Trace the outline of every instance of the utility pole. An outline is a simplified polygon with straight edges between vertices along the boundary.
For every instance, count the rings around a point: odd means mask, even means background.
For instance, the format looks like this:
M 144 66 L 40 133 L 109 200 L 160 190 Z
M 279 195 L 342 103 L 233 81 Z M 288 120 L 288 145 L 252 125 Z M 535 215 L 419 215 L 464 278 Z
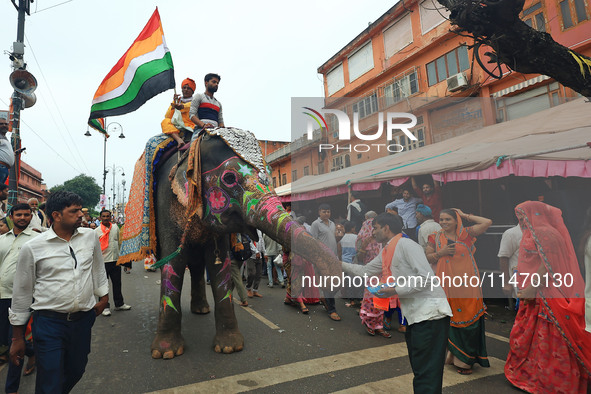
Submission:
M 15 163 L 11 168 L 9 174 L 9 193 L 8 202 L 9 208 L 18 202 L 18 177 L 20 174 L 20 156 L 21 152 L 20 127 L 20 111 L 25 108 L 25 102 L 27 98 L 34 103 L 34 97 L 32 93 L 35 89 L 37 85 L 35 78 L 29 73 L 25 71 L 26 65 L 23 60 L 24 54 L 24 40 L 25 14 L 30 15 L 30 5 L 33 0 L 18 0 L 18 6 L 16 0 L 11 0 L 18 12 L 17 39 L 13 44 L 13 52 L 9 55 L 12 62 L 13 72 L 10 77 L 11 83 L 15 90 L 12 96 L 12 104 L 13 108 L 12 117 L 12 146 L 15 153 Z

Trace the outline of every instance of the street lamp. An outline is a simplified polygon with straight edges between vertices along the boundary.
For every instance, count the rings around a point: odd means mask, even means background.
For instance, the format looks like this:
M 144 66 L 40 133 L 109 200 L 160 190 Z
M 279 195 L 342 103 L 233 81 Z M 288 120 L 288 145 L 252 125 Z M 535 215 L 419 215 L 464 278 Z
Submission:
M 103 195 L 107 194 L 106 193 L 106 177 L 107 173 L 106 162 L 106 151 L 107 135 L 103 135 L 104 141 L 104 151 L 103 182 Z M 123 131 L 123 127 L 117 122 L 112 122 L 107 125 L 105 129 L 108 134 L 110 126 L 113 132 L 120 130 L 119 138 L 121 139 L 125 138 Z M 88 136 L 92 136 L 87 126 L 87 132 L 83 135 Z
M 116 205 L 116 184 L 115 179 L 116 173 L 119 169 L 121 172 L 121 176 L 125 176 L 124 170 L 123 167 L 114 165 L 113 163 L 112 169 L 113 179 L 112 187 L 113 197 L 113 207 L 117 206 Z M 110 170 L 104 170 L 107 172 Z
M 126 190 L 125 186 L 126 184 L 126 180 L 124 179 L 122 180 L 123 190 L 123 194 L 122 192 L 123 200 L 123 209 L 122 220 L 124 224 L 125 222 L 125 204 Z

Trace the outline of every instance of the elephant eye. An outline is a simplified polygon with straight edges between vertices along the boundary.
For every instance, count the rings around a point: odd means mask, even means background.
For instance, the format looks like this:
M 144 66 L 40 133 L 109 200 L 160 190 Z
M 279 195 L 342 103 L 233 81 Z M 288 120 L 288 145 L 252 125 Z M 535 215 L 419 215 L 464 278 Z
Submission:
M 234 172 L 228 171 L 223 174 L 222 179 L 223 183 L 228 186 L 232 186 L 236 184 L 237 180 L 236 175 Z

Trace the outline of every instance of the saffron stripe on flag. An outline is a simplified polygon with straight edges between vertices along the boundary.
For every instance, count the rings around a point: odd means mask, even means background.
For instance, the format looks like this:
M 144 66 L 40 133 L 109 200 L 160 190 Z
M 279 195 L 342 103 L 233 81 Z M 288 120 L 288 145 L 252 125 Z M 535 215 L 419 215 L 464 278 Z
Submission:
M 140 34 L 134 42 L 126 52 L 106 76 L 103 81 L 107 80 L 123 67 L 125 59 L 136 42 L 142 41 L 148 38 L 154 34 L 158 29 L 161 30 L 161 35 L 163 35 L 160 17 L 157 7 L 150 19 Z
M 95 93 L 94 100 L 95 100 L 123 84 L 127 70 L 132 63 L 137 61 L 140 57 L 153 52 L 160 48 L 164 51 L 168 50 L 164 44 L 163 40 L 162 29 L 158 29 L 153 35 L 140 42 L 135 42 L 129 50 L 124 59 L 122 57 L 123 63 L 117 71 L 108 77 L 105 78 Z
M 137 57 L 131 62 L 125 71 L 123 83 L 101 96 L 94 99 L 92 103 L 93 105 L 98 103 L 105 102 L 123 95 L 129 88 L 137 74 L 139 67 L 154 61 L 163 59 L 169 52 L 162 44 L 153 51 Z M 170 65 L 172 68 L 172 60 Z

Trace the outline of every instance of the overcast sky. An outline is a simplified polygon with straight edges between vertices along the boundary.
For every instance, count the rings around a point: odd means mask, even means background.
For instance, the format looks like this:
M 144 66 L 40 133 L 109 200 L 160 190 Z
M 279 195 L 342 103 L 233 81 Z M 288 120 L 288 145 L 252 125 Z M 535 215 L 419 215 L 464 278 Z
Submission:
M 323 96 L 322 80 L 315 70 L 393 5 L 394 1 L 372 0 L 367 2 L 336 0 L 286 2 L 268 1 L 218 1 L 213 3 L 198 1 L 109 0 L 93 1 L 37 0 L 32 4 L 31 15 L 26 18 L 25 61 L 38 82 L 36 105 L 22 112 L 21 135 L 26 152 L 22 159 L 41 172 L 49 188 L 82 173 L 90 175 L 102 186 L 103 158 L 103 138 L 92 130 L 92 137 L 84 137 L 92 99 L 101 81 L 136 38 L 158 5 L 166 41 L 173 57 L 177 90 L 183 78 L 190 77 L 197 81 L 197 92 L 203 92 L 203 76 L 208 72 L 217 72 L 223 77 L 216 96 L 223 104 L 225 125 L 251 130 L 260 139 L 290 141 L 290 98 Z M 140 155 L 148 138 L 160 132 L 160 123 L 173 95 L 171 90 L 157 96 L 133 113 L 107 119 L 121 124 L 126 138 L 120 140 L 115 132 L 107 142 L 107 166 L 123 166 L 128 190 L 135 162 Z M 0 48 L 5 53 L 16 39 L 17 13 L 10 0 L 0 0 Z M 7 109 L 12 90 L 8 80 L 12 63 L 4 54 L 0 81 L 0 109 Z M 111 196 L 112 174 L 107 175 L 107 194 Z M 115 184 L 121 184 L 120 170 Z

